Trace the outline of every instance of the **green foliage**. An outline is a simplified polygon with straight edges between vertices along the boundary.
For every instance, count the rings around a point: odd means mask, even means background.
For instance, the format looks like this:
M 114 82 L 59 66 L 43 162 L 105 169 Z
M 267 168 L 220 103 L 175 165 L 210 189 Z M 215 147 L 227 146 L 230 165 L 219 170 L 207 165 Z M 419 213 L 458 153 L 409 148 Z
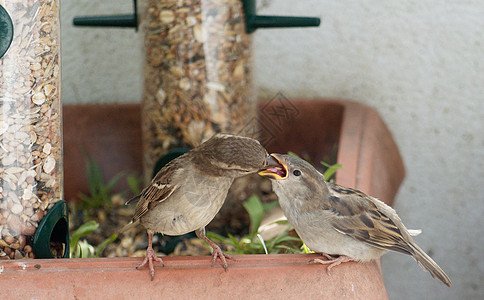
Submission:
M 335 164 L 331 165 L 325 162 L 321 161 L 320 163 L 327 168 L 323 174 L 326 181 L 330 181 L 332 178 L 332 177 L 336 172 L 338 170 L 343 168 L 342 164 Z
M 80 242 L 79 240 L 76 250 L 76 252 L 71 255 L 70 258 L 90 258 L 94 257 L 95 250 L 93 246 L 86 240 L 81 240 Z
M 314 253 L 314 251 L 310 250 L 303 242 L 303 245 L 301 247 L 302 253 Z
M 250 235 L 253 236 L 257 231 L 263 218 L 264 214 L 264 208 L 261 201 L 260 200 L 257 195 L 252 195 L 247 201 L 243 203 L 244 208 L 245 208 L 249 215 L 250 219 Z
M 112 234 L 112 235 L 102 242 L 98 247 L 96 251 L 95 257 L 100 257 L 101 254 L 105 247 L 109 244 L 113 242 L 117 239 L 117 234 Z
M 278 205 L 277 200 L 270 203 L 265 204 L 261 202 L 258 196 L 254 194 L 245 202 L 242 204 L 248 213 L 250 218 L 250 236 L 254 237 L 253 236 L 257 234 L 259 228 L 264 216 L 265 212 L 269 211 Z
M 85 239 L 81 240 L 80 239 L 87 236 L 92 233 L 99 228 L 99 224 L 94 221 L 89 221 L 79 227 L 72 235 L 70 239 L 70 258 L 86 258 L 99 257 L 102 252 L 107 245 L 112 242 L 117 238 L 116 234 L 111 235 L 110 237 L 101 243 L 96 251 L 94 247 Z
M 289 225 L 283 233 L 271 239 L 264 241 L 258 231 L 262 220 L 266 212 L 277 206 L 277 201 L 267 204 L 263 204 L 257 195 L 252 195 L 243 205 L 249 214 L 250 220 L 250 232 L 249 234 L 238 239 L 234 236 L 230 234 L 226 237 L 211 232 L 207 232 L 207 236 L 214 241 L 221 243 L 227 246 L 229 254 L 257 254 L 296 253 L 301 251 L 297 245 L 301 243 L 300 238 L 289 236 L 288 234 L 290 227 Z
M 86 165 L 87 176 L 90 190 L 90 194 L 88 195 L 81 193 L 79 196 L 82 201 L 77 205 L 81 209 L 85 209 L 85 210 L 102 207 L 107 208 L 111 207 L 111 191 L 116 183 L 124 176 L 124 171 L 114 176 L 108 183 L 104 183 L 103 176 L 102 172 L 97 162 L 86 157 L 85 159 Z
M 72 235 L 70 239 L 70 245 L 71 253 L 74 251 L 78 243 L 80 238 L 88 235 L 95 231 L 99 226 L 98 222 L 93 221 L 89 221 L 79 227 Z
M 127 183 L 131 190 L 135 195 L 139 195 L 141 192 L 141 178 L 133 175 L 130 175 L 126 177 Z

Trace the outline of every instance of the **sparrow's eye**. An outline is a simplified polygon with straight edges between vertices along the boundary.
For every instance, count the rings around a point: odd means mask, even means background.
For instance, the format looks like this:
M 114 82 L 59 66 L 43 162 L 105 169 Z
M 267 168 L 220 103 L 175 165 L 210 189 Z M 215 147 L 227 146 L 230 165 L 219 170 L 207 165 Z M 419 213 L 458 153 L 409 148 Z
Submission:
M 295 176 L 300 176 L 301 175 L 301 171 L 297 170 L 294 170 L 293 173 Z

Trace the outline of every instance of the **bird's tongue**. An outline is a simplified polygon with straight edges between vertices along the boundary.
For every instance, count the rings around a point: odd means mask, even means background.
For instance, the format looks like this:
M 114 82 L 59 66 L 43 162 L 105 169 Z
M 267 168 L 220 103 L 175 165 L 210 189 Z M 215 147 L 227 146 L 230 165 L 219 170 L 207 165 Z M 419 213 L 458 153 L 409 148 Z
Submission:
M 280 167 L 270 167 L 266 169 L 268 171 L 275 174 L 279 175 L 281 177 L 285 177 L 286 174 L 284 168 Z

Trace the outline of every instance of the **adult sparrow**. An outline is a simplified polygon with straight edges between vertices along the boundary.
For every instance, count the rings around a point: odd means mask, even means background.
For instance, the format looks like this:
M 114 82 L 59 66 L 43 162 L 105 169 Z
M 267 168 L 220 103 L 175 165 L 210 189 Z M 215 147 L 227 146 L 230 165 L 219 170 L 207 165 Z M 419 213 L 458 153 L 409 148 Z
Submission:
M 293 156 L 277 154 L 270 155 L 279 162 L 279 166 L 269 165 L 258 174 L 272 180 L 273 191 L 278 195 L 280 205 L 289 222 L 294 226 L 296 231 L 304 243 L 312 250 L 323 255 L 328 260 L 316 259 L 312 261 L 328 265 L 327 269 L 328 273 L 332 267 L 348 261 L 366 262 L 378 258 L 390 250 L 410 255 L 414 258 L 421 267 L 450 287 L 451 281 L 441 268 L 414 242 L 409 232 L 393 209 L 381 201 L 356 190 L 325 181 L 324 176 L 320 173 L 309 163 L 299 158 Z
M 205 227 L 215 216 L 223 204 L 230 187 L 235 178 L 256 172 L 266 165 L 270 156 L 257 140 L 240 136 L 225 134 L 217 134 L 197 147 L 171 161 L 158 172 L 151 182 L 140 194 L 126 202 L 126 204 L 138 201 L 133 218 L 121 231 L 121 233 L 139 224 L 147 228 L 148 238 L 148 245 L 146 257 L 137 268 L 137 270 L 148 263 L 151 274 L 151 281 L 154 277 L 153 259 L 165 265 L 161 258 L 155 256 L 152 246 L 153 234 L 158 232 L 170 236 L 182 235 L 194 231 L 199 238 L 207 242 L 213 249 L 213 262 L 219 257 L 223 263 L 225 270 L 227 270 L 226 258 L 232 258 L 228 255 L 223 253 L 219 246 L 205 236 Z

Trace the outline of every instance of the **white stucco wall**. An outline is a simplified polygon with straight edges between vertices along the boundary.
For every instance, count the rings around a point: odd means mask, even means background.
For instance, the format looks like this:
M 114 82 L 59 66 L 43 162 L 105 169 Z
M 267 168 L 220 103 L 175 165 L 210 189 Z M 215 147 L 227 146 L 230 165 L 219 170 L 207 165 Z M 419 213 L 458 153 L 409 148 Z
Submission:
M 67 104 L 76 103 L 116 103 L 139 102 L 142 94 L 143 74 L 142 64 L 143 60 L 142 43 L 142 36 L 133 29 L 74 27 L 71 22 L 75 16 L 84 16 L 124 14 L 133 13 L 133 7 L 132 0 L 103 1 L 99 0 L 61 0 L 62 68 L 62 92 L 63 102 Z
M 437 0 L 381 1 L 332 1 L 322 0 L 292 1 L 274 0 L 262 2 L 260 13 L 319 16 L 323 18 L 322 27 L 315 29 L 257 30 L 254 41 L 255 76 L 260 96 L 270 97 L 279 91 L 290 97 L 332 97 L 353 99 L 377 108 L 393 133 L 406 164 L 407 176 L 394 205 L 408 228 L 423 228 L 423 234 L 416 238 L 418 244 L 434 258 L 453 280 L 450 290 L 421 269 L 409 256 L 388 253 L 383 260 L 384 277 L 391 299 L 484 299 L 484 261 L 481 256 L 484 251 L 484 148 L 484 1 Z M 62 4 L 63 38 L 63 99 L 65 103 L 92 102 L 136 102 L 140 100 L 142 89 L 142 55 L 139 36 L 129 29 L 81 29 L 71 27 L 72 16 L 99 13 L 124 13 L 132 10 L 130 1 L 63 0 Z

